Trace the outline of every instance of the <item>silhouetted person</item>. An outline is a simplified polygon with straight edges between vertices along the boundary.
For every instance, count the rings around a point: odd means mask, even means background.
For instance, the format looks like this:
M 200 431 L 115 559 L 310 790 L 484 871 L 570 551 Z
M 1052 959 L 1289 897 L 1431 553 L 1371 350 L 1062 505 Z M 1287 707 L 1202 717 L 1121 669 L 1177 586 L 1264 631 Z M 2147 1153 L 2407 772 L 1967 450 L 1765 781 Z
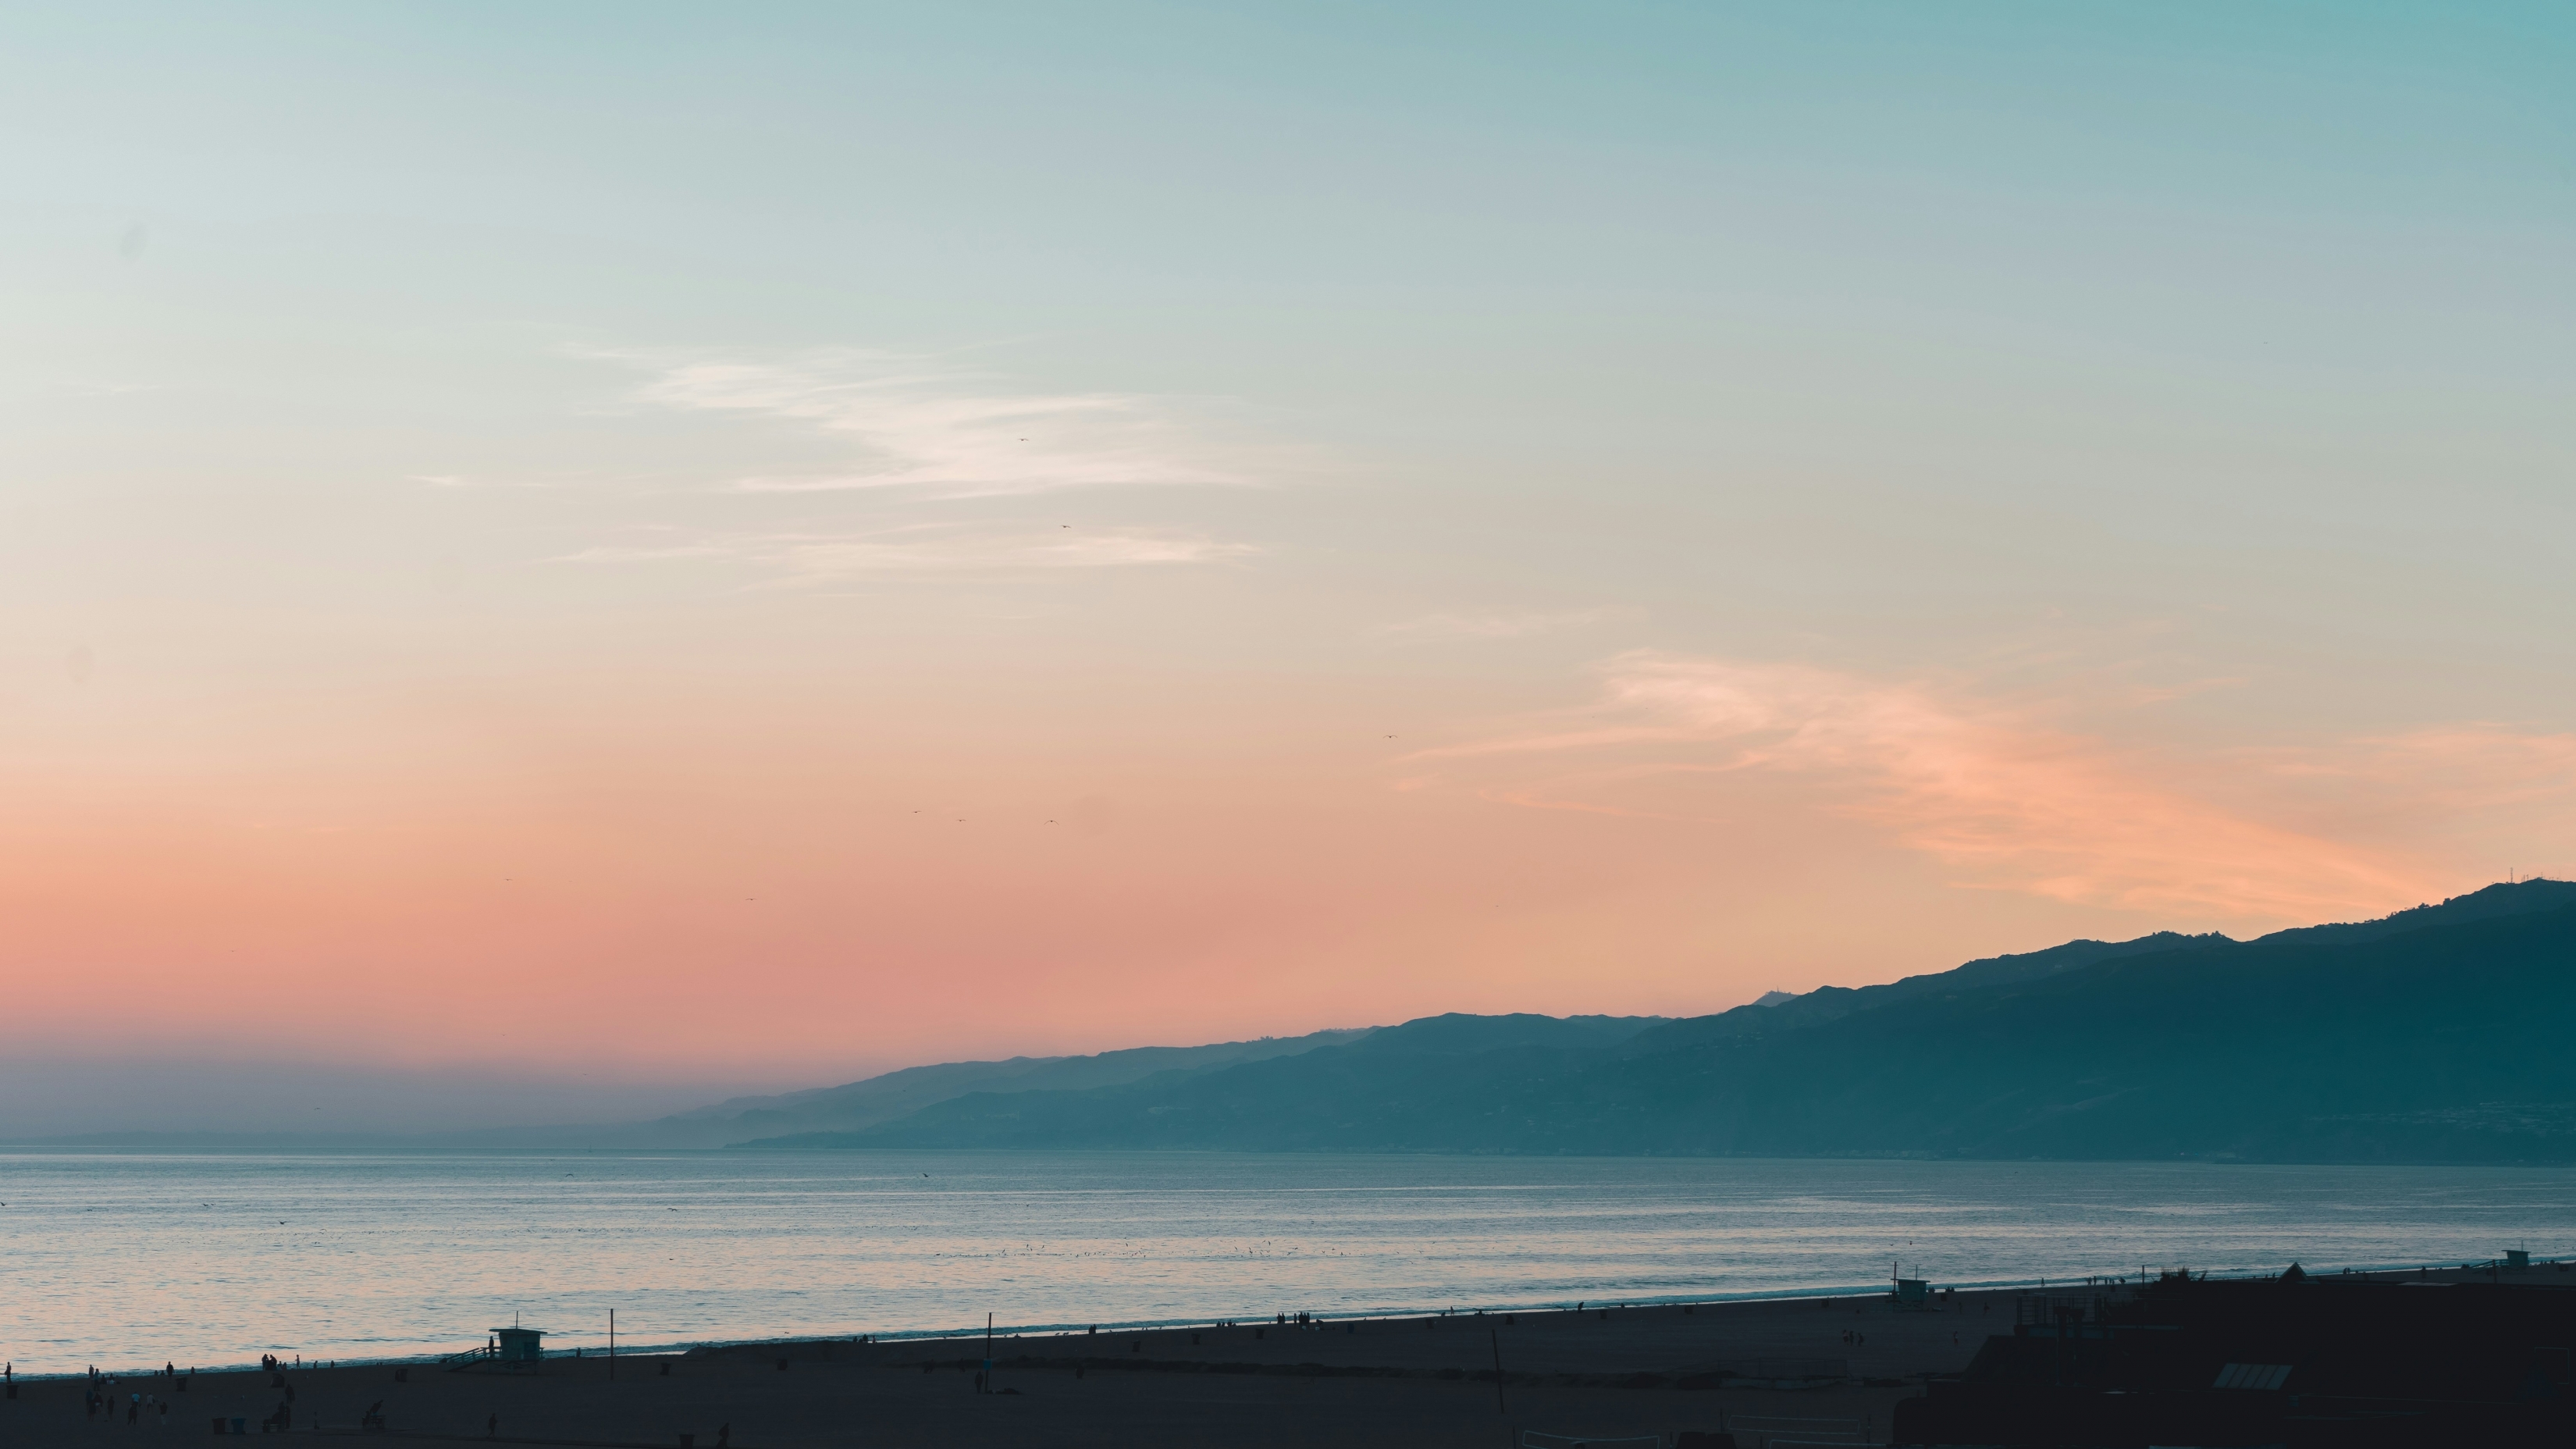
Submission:
M 717 1443 L 717 1449 L 728 1449 L 729 1443 L 730 1426 L 729 1421 L 719 1427 Z
M 497 1438 L 497 1412 L 487 1418 L 487 1438 Z

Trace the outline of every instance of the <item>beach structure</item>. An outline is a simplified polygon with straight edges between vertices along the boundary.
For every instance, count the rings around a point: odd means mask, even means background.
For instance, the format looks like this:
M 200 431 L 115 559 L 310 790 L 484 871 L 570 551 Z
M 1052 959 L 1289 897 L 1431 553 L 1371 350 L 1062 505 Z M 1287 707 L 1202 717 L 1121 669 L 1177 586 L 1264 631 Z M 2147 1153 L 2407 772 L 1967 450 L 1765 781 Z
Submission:
M 2275 1278 L 2222 1281 L 2169 1275 L 2130 1293 L 2016 1306 L 2012 1335 L 1991 1335 L 1964 1372 L 1925 1376 L 1925 1395 L 1898 1404 L 1894 1442 L 1912 1445 L 2044 1444 L 2072 1449 L 2111 1449 L 2142 1444 L 2285 1445 L 2292 1449 L 2398 1449 L 2427 1444 L 2517 1445 L 2570 1442 L 2568 1324 L 2576 1319 L 2576 1288 L 2532 1282 L 2423 1284 L 2308 1274 L 2296 1266 Z
M 488 1329 L 489 1338 L 486 1345 L 447 1357 L 441 1363 L 451 1373 L 495 1367 L 513 1372 L 534 1367 L 543 1361 L 542 1339 L 546 1331 L 515 1324 Z
M 1895 1308 L 1901 1311 L 1930 1311 L 1935 1306 L 1932 1301 L 1929 1281 L 1921 1278 L 1910 1278 L 1899 1275 L 1892 1270 L 1891 1300 Z

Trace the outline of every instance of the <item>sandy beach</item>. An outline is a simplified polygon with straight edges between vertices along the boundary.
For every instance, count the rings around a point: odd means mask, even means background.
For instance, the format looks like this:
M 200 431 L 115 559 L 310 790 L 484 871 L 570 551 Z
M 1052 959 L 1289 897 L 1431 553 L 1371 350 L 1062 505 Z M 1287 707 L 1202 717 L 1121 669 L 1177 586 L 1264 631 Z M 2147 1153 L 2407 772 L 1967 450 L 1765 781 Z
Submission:
M 129 1430 L 124 1409 L 132 1392 L 168 1398 L 167 1433 L 206 1436 L 214 1419 L 244 1418 L 252 1434 L 293 1387 L 293 1434 L 360 1435 L 361 1415 L 380 1401 L 387 1427 L 365 1436 L 428 1443 L 702 1446 L 753 1449 L 862 1444 L 1130 1446 L 1160 1444 L 1498 1446 L 1518 1443 L 1524 1430 L 1579 1439 L 1733 1429 L 1743 1444 L 1842 1429 L 1884 1443 L 1896 1402 L 1919 1391 L 1918 1376 L 1961 1370 L 1990 1333 L 2011 1333 L 2018 1291 L 1958 1292 L 1930 1311 L 1899 1311 L 1884 1295 L 1486 1315 L 1474 1314 L 995 1337 L 992 1393 L 976 1392 L 986 1345 L 981 1335 L 871 1343 L 816 1341 L 741 1344 L 671 1353 L 553 1358 L 522 1372 L 410 1364 L 399 1382 L 395 1364 L 197 1373 L 183 1392 L 156 1375 L 117 1382 L 114 1413 L 86 1416 L 80 1379 L 22 1381 L 0 1422 L 12 1444 L 53 1444 L 159 1432 L 148 1407 Z M 2437 1282 L 2471 1276 L 2456 1272 L 2386 1276 Z M 2051 1292 L 2093 1292 L 2080 1282 Z
M 1942 1313 L 1894 1313 L 1884 1300 L 1827 1299 L 1506 1315 L 1467 1315 L 996 1338 L 993 1393 L 976 1393 L 982 1338 L 752 1344 L 617 1359 L 549 1359 L 532 1372 L 450 1371 L 415 1363 L 400 1383 L 393 1365 L 287 1369 L 281 1377 L 296 1390 L 291 1433 L 357 1434 L 361 1414 L 382 1400 L 387 1437 L 414 1441 L 677 1445 L 685 1434 L 707 1447 L 729 1426 L 732 1449 L 863 1443 L 968 1445 L 1305 1444 L 1504 1445 L 1525 1429 L 1579 1436 L 1669 1435 L 1749 1414 L 1856 1421 L 1882 1435 L 1907 1375 L 1959 1368 L 1994 1322 L 2010 1323 L 2010 1295 L 1963 1295 Z M 5 1420 L 16 1443 L 67 1442 L 128 1433 L 121 1404 L 134 1391 L 170 1398 L 169 1433 L 206 1436 L 213 1418 L 244 1417 L 252 1434 L 284 1397 L 267 1372 L 199 1372 L 183 1393 L 157 1378 L 121 1380 L 114 1415 L 84 1416 L 80 1380 L 25 1381 Z M 1714 1376 L 1719 1367 L 1833 1377 L 1812 1387 L 1745 1388 Z M 1499 1397 L 1493 1371 L 1498 1351 L 1505 1372 Z
M 530 1372 L 451 1372 L 415 1363 L 400 1383 L 392 1365 L 289 1369 L 282 1376 L 296 1391 L 292 1433 L 354 1434 L 369 1405 L 382 1401 L 389 1437 L 432 1442 L 492 1442 L 534 1443 L 712 1445 L 728 1425 L 734 1449 L 861 1443 L 1130 1445 L 1148 1443 L 1495 1445 L 1517 1440 L 1520 1429 L 1593 1438 L 1711 1428 L 1746 1415 L 1859 1421 L 1881 1436 L 1910 1375 L 1959 1369 L 1990 1330 L 2010 1331 L 2012 1294 L 1962 1294 L 1938 1312 L 1894 1312 L 1883 1297 L 1491 1314 L 996 1338 L 993 1393 L 975 1392 L 982 1338 L 740 1345 L 617 1359 L 552 1359 Z M 183 1393 L 157 1378 L 120 1381 L 116 1414 L 85 1417 L 80 1380 L 25 1381 L 4 1422 L 18 1443 L 128 1433 L 121 1405 L 135 1391 L 168 1397 L 171 1432 L 206 1436 L 213 1418 L 244 1417 L 252 1434 L 284 1397 L 267 1372 L 199 1372 Z M 1740 1387 L 1741 1376 L 1774 1371 L 1817 1380 L 1811 1387 Z

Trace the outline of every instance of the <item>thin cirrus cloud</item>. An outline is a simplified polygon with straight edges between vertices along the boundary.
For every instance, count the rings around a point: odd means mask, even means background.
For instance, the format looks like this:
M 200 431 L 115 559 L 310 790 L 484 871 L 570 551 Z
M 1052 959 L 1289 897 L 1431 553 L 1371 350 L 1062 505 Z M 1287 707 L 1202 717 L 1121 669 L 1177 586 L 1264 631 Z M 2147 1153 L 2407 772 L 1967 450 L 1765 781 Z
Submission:
M 2576 789 L 2576 739 L 2468 726 L 2235 762 L 2239 779 L 2195 791 L 2173 781 L 2210 776 L 2040 723 L 2028 711 L 1980 702 L 1920 684 L 1882 681 L 1804 665 L 1740 662 L 1640 650 L 1609 661 L 1597 703 L 1535 729 L 1417 754 L 1412 760 L 1446 770 L 1502 769 L 1506 777 L 1482 782 L 1490 796 L 1533 807 L 1708 818 L 1688 805 L 1690 778 L 1762 771 L 1807 782 L 1817 807 L 1861 820 L 1965 873 L 1963 884 L 2020 890 L 2073 903 L 2153 911 L 2196 910 L 2255 920 L 2304 921 L 2367 915 L 2437 897 L 2442 874 L 2414 857 L 2283 823 L 2278 779 L 2301 774 L 2363 778 L 2398 797 L 2412 817 L 2483 809 Z M 1545 758 L 1569 764 L 1537 775 L 1510 770 L 1509 761 Z
M 741 352 L 595 349 L 578 354 L 627 366 L 649 374 L 637 397 L 651 406 L 786 421 L 847 442 L 847 463 L 814 471 L 753 473 L 731 479 L 730 488 L 755 494 L 896 490 L 919 496 L 963 498 L 1122 486 L 1229 485 L 1248 481 L 1218 457 L 1225 450 L 1171 401 L 1122 392 L 1016 392 L 994 377 L 923 358 L 865 349 L 833 348 L 766 356 Z
M 963 572 L 1058 568 L 1091 568 L 1206 563 L 1253 553 L 1248 546 L 1170 532 L 1109 530 L 1099 531 L 1016 532 L 953 528 L 925 523 L 852 536 L 779 539 L 774 561 L 792 575 L 813 579 L 886 572 Z
M 679 542 L 597 546 L 557 557 L 553 562 L 619 564 L 691 560 L 725 560 L 760 567 L 783 576 L 787 582 L 813 583 L 869 574 L 969 573 L 1207 563 L 1249 555 L 1252 547 L 1177 532 L 1146 530 L 1021 530 L 920 523 L 847 533 L 788 533 L 716 537 Z

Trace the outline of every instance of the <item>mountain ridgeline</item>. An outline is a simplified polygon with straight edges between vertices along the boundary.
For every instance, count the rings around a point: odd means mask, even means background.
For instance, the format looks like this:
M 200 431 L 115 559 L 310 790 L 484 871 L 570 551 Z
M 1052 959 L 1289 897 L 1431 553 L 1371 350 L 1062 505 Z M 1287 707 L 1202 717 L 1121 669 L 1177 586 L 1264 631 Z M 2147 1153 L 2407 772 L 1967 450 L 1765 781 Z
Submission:
M 921 1068 L 839 1088 L 721 1114 L 733 1130 L 816 1112 L 816 1096 L 857 1093 L 872 1120 L 836 1128 L 732 1137 L 736 1145 L 773 1148 L 976 1148 L 1391 1152 L 2469 1162 L 2576 1161 L 2576 885 L 2536 881 L 2497 886 L 2376 921 L 2286 931 L 2252 941 L 2162 933 L 2123 943 L 2082 941 L 1857 990 L 1831 987 L 1695 1019 L 1437 1016 L 1363 1032 L 1043 1062 Z

